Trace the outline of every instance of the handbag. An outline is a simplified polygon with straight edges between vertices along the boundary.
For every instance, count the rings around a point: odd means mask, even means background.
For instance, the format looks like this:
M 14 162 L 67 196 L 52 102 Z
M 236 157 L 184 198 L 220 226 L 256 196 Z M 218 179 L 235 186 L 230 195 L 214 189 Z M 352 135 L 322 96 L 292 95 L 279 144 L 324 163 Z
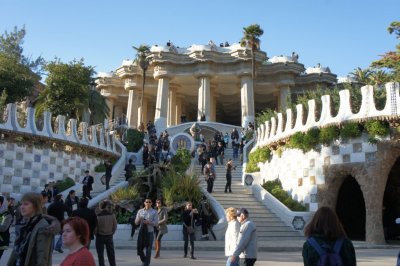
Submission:
M 103 185 L 107 184 L 106 183 L 106 177 L 107 176 L 103 175 L 100 180 Z

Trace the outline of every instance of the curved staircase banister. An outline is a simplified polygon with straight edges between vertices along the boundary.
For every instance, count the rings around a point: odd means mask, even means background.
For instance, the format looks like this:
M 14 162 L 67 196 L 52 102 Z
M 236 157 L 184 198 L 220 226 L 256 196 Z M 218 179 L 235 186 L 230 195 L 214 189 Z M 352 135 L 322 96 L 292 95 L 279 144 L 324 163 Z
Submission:
M 90 208 L 94 207 L 103 200 L 107 198 L 113 193 L 119 189 L 122 188 L 126 187 L 129 185 L 128 181 L 124 181 L 120 183 L 103 192 L 92 198 L 89 202 L 88 207 Z
M 212 228 L 213 231 L 216 237 L 216 240 L 224 240 L 224 236 L 226 231 L 227 226 L 227 222 L 224 209 L 218 201 L 209 193 L 207 191 L 204 187 L 200 187 L 202 192 L 206 197 L 210 204 L 214 214 L 217 217 L 218 221 Z
M 61 194 L 64 200 L 65 200 L 69 193 L 69 191 L 74 190 L 76 193 L 76 195 L 80 195 L 82 191 L 83 184 L 80 182 L 77 183 L 73 186 L 59 193 L 60 194 Z

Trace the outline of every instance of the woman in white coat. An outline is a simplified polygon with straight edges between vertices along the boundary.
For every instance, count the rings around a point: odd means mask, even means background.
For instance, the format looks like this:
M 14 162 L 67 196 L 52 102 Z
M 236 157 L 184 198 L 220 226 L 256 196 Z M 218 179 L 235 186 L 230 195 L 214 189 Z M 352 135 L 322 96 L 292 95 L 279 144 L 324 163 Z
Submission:
M 236 244 L 240 229 L 240 223 L 237 221 L 236 216 L 236 209 L 231 207 L 225 211 L 228 224 L 225 236 L 225 254 L 228 258 L 227 259 L 226 266 L 238 266 L 239 264 L 239 258 L 237 257 L 235 261 L 233 262 L 232 263 L 230 258 L 235 250 L 236 246 Z

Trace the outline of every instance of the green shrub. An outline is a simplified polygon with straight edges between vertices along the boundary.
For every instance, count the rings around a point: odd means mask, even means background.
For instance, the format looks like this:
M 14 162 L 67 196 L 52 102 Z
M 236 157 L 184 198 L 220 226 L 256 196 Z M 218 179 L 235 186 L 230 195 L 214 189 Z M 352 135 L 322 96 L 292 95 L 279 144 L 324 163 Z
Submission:
M 327 126 L 329 127 L 321 128 L 320 131 L 319 138 L 321 143 L 327 145 L 328 145 L 333 141 L 339 138 L 340 132 L 339 128 L 336 126 Z
M 199 181 L 197 176 L 193 176 L 181 175 L 172 171 L 163 176 L 161 182 L 161 186 L 163 193 L 164 200 L 167 205 L 171 205 L 175 203 L 182 203 L 187 201 L 191 201 L 195 207 L 197 206 L 201 199 L 202 194 L 199 185 Z
M 318 128 L 312 128 L 304 134 L 303 151 L 306 152 L 312 150 L 318 143 L 319 145 L 319 139 L 320 129 Z
M 172 158 L 171 160 L 171 164 L 173 165 L 176 172 L 179 173 L 183 174 L 188 168 L 190 166 L 191 160 L 190 152 L 187 149 L 183 148 L 179 148 L 176 153 Z
M 343 126 L 340 131 L 340 136 L 344 139 L 357 138 L 361 136 L 362 135 L 362 131 L 358 123 L 354 122 L 346 122 L 348 123 L 344 123 Z
M 252 172 L 256 172 L 260 170 L 258 166 L 257 167 L 257 163 L 261 162 L 263 163 L 271 159 L 271 150 L 267 147 L 260 147 L 262 148 L 258 148 L 253 152 L 249 154 L 249 160 L 246 167 L 246 172 L 250 173 Z
M 290 148 L 295 148 L 303 150 L 304 135 L 306 135 L 302 132 L 297 132 L 291 136 L 288 143 Z
M 111 200 L 114 202 L 118 202 L 124 200 L 136 200 L 140 199 L 140 196 L 139 187 L 135 185 L 136 186 L 130 186 L 118 189 L 113 193 L 110 196 Z
M 265 182 L 262 186 L 265 189 L 270 193 L 277 199 L 280 201 L 291 210 L 294 211 L 306 211 L 307 209 L 303 204 L 291 198 L 291 197 L 287 191 L 283 190 L 282 185 L 279 179 L 277 177 L 277 179 Z
M 94 171 L 98 173 L 105 172 L 106 170 L 105 165 L 103 163 L 99 163 L 99 164 L 95 166 Z
M 247 130 L 244 137 L 245 141 L 250 141 L 252 139 L 254 135 L 254 131 L 252 130 Z
M 385 136 L 389 135 L 390 131 L 390 127 L 388 122 L 384 121 L 375 120 L 372 120 L 365 122 L 364 126 L 366 130 L 370 136 Z
M 71 178 L 68 177 L 62 180 L 58 180 L 56 183 L 56 186 L 59 191 L 60 192 L 64 191 L 75 185 L 75 181 Z
M 127 148 L 127 151 L 130 152 L 138 152 L 143 145 L 144 133 L 139 131 L 135 129 L 128 129 L 126 134 L 126 138 L 124 143 Z

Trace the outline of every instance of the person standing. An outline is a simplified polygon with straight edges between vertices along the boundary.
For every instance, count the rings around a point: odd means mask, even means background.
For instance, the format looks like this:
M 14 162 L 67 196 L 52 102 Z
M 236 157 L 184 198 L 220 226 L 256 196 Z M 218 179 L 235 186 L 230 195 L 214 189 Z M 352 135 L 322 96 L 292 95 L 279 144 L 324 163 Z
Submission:
M 208 193 L 212 193 L 214 182 L 216 178 L 216 174 L 214 166 L 211 157 L 210 159 L 207 163 L 204 168 L 205 179 L 207 183 L 207 189 Z
M 131 177 L 133 177 L 133 172 L 137 171 L 136 170 L 136 166 L 132 163 L 133 161 L 134 160 L 130 159 L 128 160 L 128 164 L 126 164 L 124 169 L 125 171 L 125 178 L 127 182 Z
M 89 170 L 86 170 L 85 173 L 85 177 L 84 177 L 82 182 L 83 186 L 83 193 L 82 197 L 86 197 L 90 199 L 92 199 L 91 194 L 90 196 L 91 191 L 93 188 L 92 186 L 94 182 L 94 177 L 89 174 Z
M 54 197 L 54 202 L 50 204 L 47 210 L 48 215 L 50 215 L 54 217 L 58 220 L 61 225 L 63 221 L 65 216 L 66 215 L 64 214 L 68 212 L 66 205 L 63 203 L 61 194 L 59 194 Z M 61 232 L 59 236 L 59 237 L 54 247 L 54 250 L 58 251 L 59 253 L 63 253 L 62 246 L 62 237 Z
M 158 225 L 154 227 L 154 231 L 156 239 L 155 243 L 156 253 L 154 257 L 155 258 L 159 258 L 160 254 L 161 244 L 161 240 L 164 234 L 168 233 L 168 229 L 167 225 L 168 219 L 168 212 L 167 208 L 162 205 L 162 200 L 157 198 L 156 202 L 156 206 L 158 215 Z
M 110 266 L 116 266 L 115 253 L 113 240 L 113 236 L 117 228 L 117 221 L 115 216 L 112 212 L 112 207 L 111 202 L 107 201 L 103 201 L 100 205 L 100 211 L 97 216 L 97 220 L 98 224 L 94 231 L 96 237 L 95 246 L 96 244 L 96 249 L 98 256 L 98 261 L 100 266 L 105 266 L 104 257 L 104 245 L 106 248 L 107 255 Z
M 73 211 L 72 213 L 72 217 L 79 217 L 84 219 L 87 223 L 89 227 L 89 238 L 87 242 L 87 246 L 86 246 L 89 250 L 91 241 L 92 240 L 94 239 L 94 231 L 97 226 L 97 217 L 95 211 L 87 207 L 89 202 L 88 198 L 84 197 L 80 199 L 78 209 Z
M 88 266 L 96 266 L 93 256 L 86 246 L 88 245 L 89 239 L 89 228 L 87 223 L 84 219 L 77 217 L 71 217 L 64 222 L 62 234 L 63 242 L 64 246 L 69 249 L 69 253 L 64 259 L 59 266 L 83 265 Z
M 112 164 L 110 160 L 109 160 L 104 163 L 106 171 L 105 169 L 105 171 L 106 183 L 105 181 L 106 185 L 106 189 L 107 191 L 110 187 L 110 182 L 112 175 L 112 168 L 113 168 Z
M 69 217 L 72 215 L 72 211 L 77 210 L 78 208 L 78 204 L 79 200 L 76 194 L 75 190 L 70 190 L 68 196 L 66 197 L 65 204 L 67 208 L 67 212 Z
M 151 259 L 151 254 L 152 246 L 154 238 L 154 227 L 158 225 L 158 215 L 157 211 L 152 208 L 152 200 L 148 198 L 144 200 L 144 208 L 140 209 L 137 214 L 135 221 L 136 224 L 142 226 L 138 238 L 138 246 L 137 244 L 138 253 L 142 262 L 142 266 L 149 266 Z M 143 238 L 146 239 L 145 244 L 139 243 Z M 143 249 L 146 250 L 144 255 Z M 141 233 L 144 234 L 146 235 L 141 235 Z
M 342 225 L 339 220 L 335 212 L 331 208 L 323 206 L 318 209 L 311 220 L 304 229 L 304 233 L 308 240 L 304 244 L 302 253 L 304 265 L 307 266 L 317 265 L 320 258 L 320 255 L 314 246 L 322 248 L 321 246 L 327 246 L 336 253 L 335 250 L 335 246 L 337 246 L 339 255 L 343 265 L 350 266 L 356 265 L 356 256 L 353 244 L 350 239 L 348 239 Z
M 198 216 L 198 211 L 197 209 L 193 209 L 193 206 L 191 202 L 187 202 L 185 208 L 185 209 L 182 215 L 183 228 L 184 246 L 184 256 L 186 259 L 188 251 L 188 245 L 190 241 L 190 245 L 191 259 L 195 260 L 194 253 L 194 248 L 195 232 L 194 228 L 195 220 L 197 220 Z
M 232 193 L 231 187 L 232 179 L 232 170 L 236 169 L 236 168 L 233 164 L 233 163 L 232 159 L 229 159 L 225 167 L 226 169 L 226 184 L 224 192 L 227 193 L 229 188 L 229 193 Z
M 227 231 L 226 229 L 225 238 L 225 256 L 229 257 L 228 258 L 227 261 L 226 266 L 239 266 L 239 260 L 238 256 L 233 262 L 230 257 L 231 257 L 236 247 L 236 245 L 240 229 L 240 224 L 236 218 L 236 214 L 237 210 L 235 208 L 231 207 L 227 209 L 226 208 L 225 214 L 226 212 L 226 218 L 228 222 Z
M 249 214 L 246 208 L 242 208 L 237 211 L 238 220 L 241 224 L 236 246 L 230 258 L 230 262 L 233 263 L 240 257 L 240 264 L 246 266 L 253 266 L 257 259 L 257 238 L 256 227 L 254 223 L 249 220 Z
M 4 196 L 0 196 L 0 261 L 3 254 L 5 250 L 7 250 L 9 245 L 10 239 L 10 230 L 9 230 L 12 224 L 14 219 L 13 210 L 12 206 L 7 206 Z
M 206 196 L 203 196 L 203 197 L 200 203 L 199 213 L 201 220 L 202 235 L 201 238 L 203 240 L 209 240 L 209 236 L 208 232 L 210 227 L 211 221 L 212 212 L 208 201 Z
M 52 266 L 52 242 L 55 234 L 60 231 L 60 225 L 54 217 L 42 215 L 42 198 L 40 194 L 32 192 L 28 192 L 22 196 L 21 201 L 20 210 L 22 218 L 16 222 L 15 231 L 15 241 L 14 246 L 8 261 L 7 266 L 13 266 L 17 265 L 24 266 L 35 265 L 48 266 Z

